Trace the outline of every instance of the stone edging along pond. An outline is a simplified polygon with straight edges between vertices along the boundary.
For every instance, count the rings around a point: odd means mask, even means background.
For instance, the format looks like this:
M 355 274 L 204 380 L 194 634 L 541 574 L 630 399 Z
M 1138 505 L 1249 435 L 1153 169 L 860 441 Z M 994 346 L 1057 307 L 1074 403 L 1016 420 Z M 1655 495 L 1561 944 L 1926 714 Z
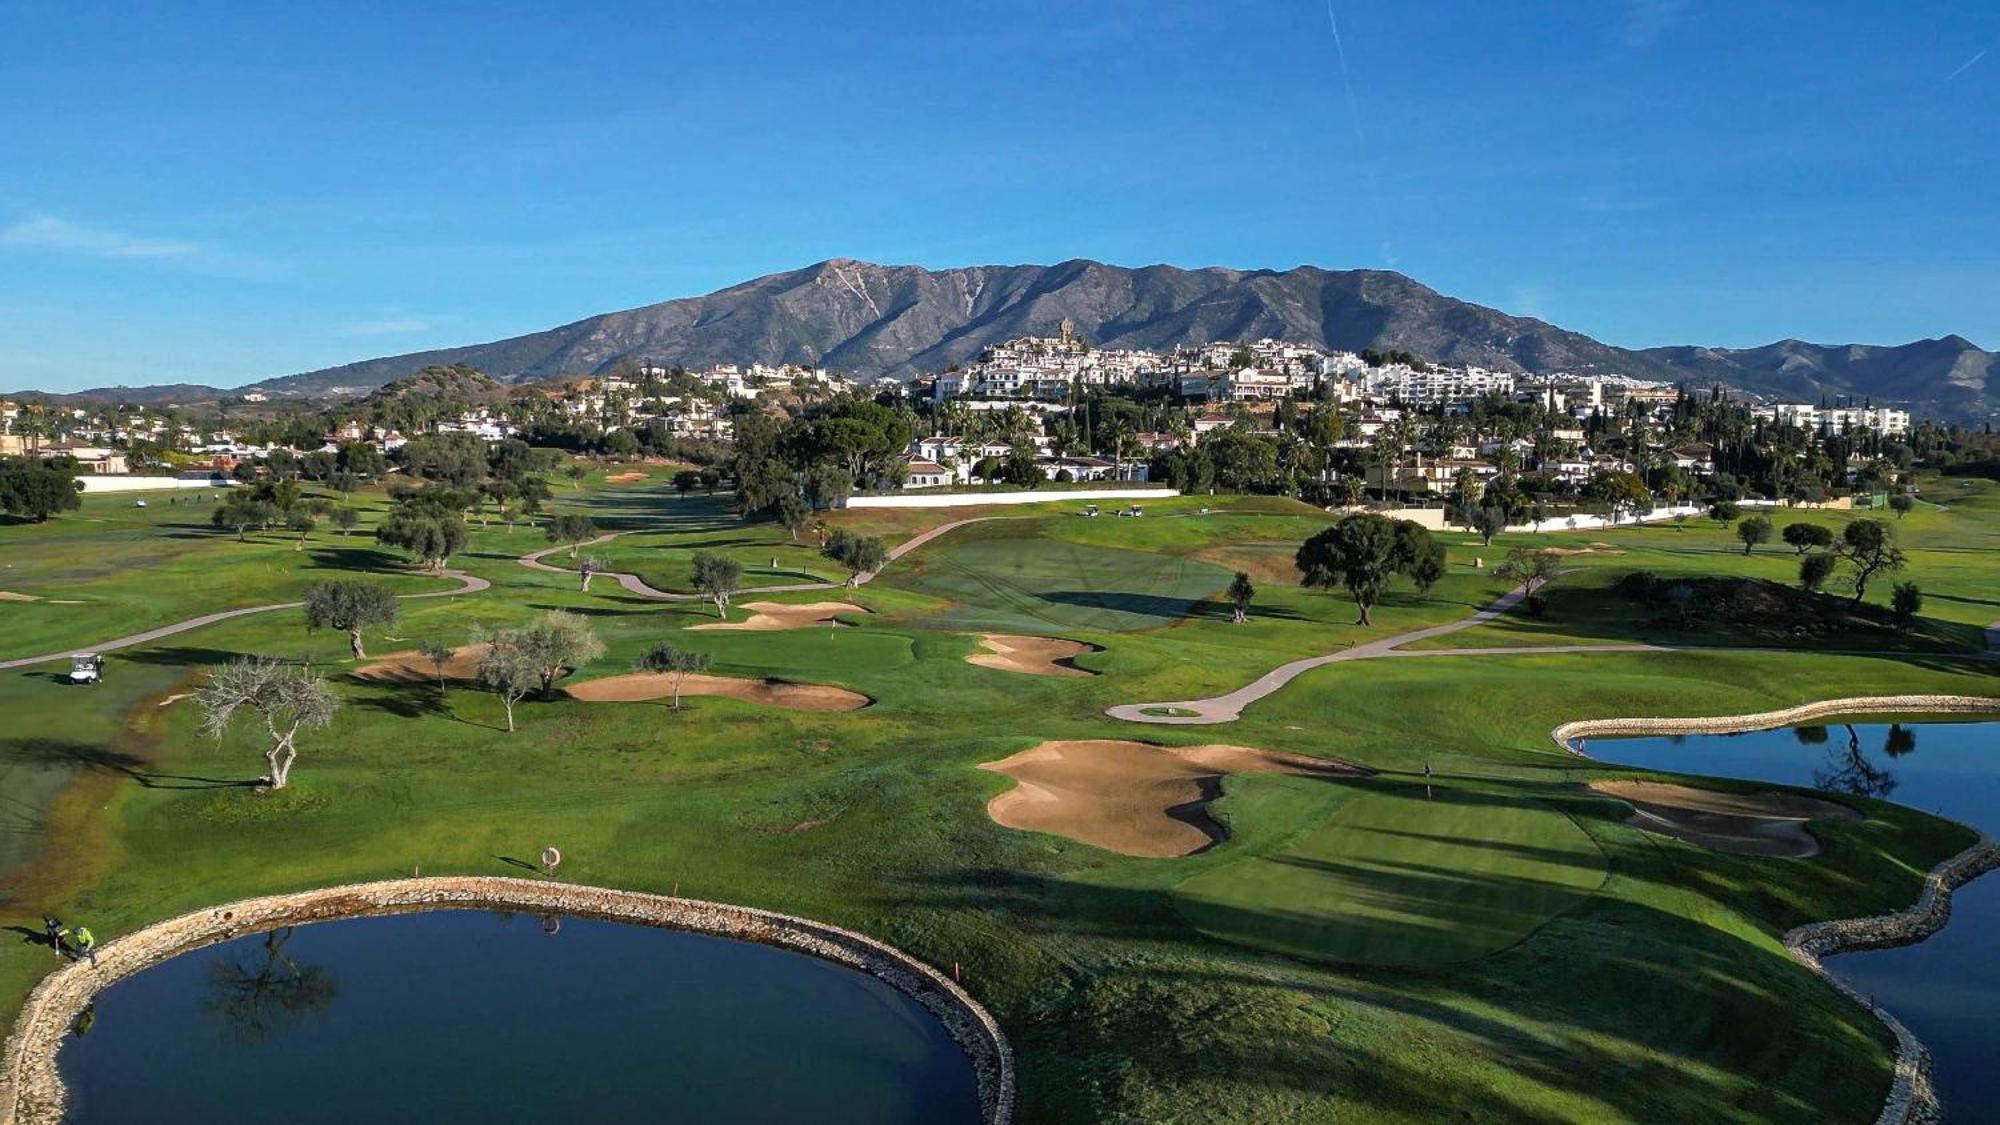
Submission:
M 1894 1077 L 1876 1125 L 1917 1125 L 1942 1120 L 1930 1077 L 1930 1052 L 1897 1018 L 1825 971 L 1821 957 L 1847 951 L 1917 943 L 1943 927 L 1949 919 L 1952 889 L 2000 866 L 2000 843 L 1982 832 L 1976 843 L 1929 871 L 1917 902 L 1905 910 L 1878 916 L 1807 923 L 1786 931 L 1781 940 L 1787 952 L 1848 998 L 1868 1008 L 1891 1032 L 1897 1043 Z M 1580 740 L 1590 737 L 1748 732 L 1838 715 L 1881 714 L 2000 714 L 2000 699 L 1974 696 L 1913 695 L 1853 697 L 1820 701 L 1773 711 L 1732 716 L 1680 718 L 1627 718 L 1580 720 L 1557 725 L 1550 737 L 1565 750 L 1582 756 Z
M 994 1019 L 951 979 L 917 959 L 865 935 L 807 919 L 740 906 L 535 879 L 503 877 L 445 876 L 363 883 L 246 900 L 194 911 L 144 928 L 99 946 L 97 968 L 86 962 L 71 963 L 44 979 L 24 1004 L 0 1065 L 0 1125 L 52 1125 L 62 1119 L 64 1090 L 53 1060 L 69 1025 L 104 987 L 170 958 L 241 936 L 288 925 L 364 916 L 456 908 L 493 908 L 541 911 L 656 926 L 766 944 L 814 956 L 866 972 L 922 1004 L 942 1023 L 973 1064 L 984 1125 L 1005 1125 L 1012 1120 L 1015 1080 L 1010 1047 Z

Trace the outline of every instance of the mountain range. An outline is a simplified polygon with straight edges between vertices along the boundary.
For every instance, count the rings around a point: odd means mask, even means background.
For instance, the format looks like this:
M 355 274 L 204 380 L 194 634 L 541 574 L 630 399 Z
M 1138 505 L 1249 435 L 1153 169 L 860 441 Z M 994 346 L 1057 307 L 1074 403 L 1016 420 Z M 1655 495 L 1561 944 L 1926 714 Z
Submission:
M 1769 396 L 1806 399 L 1843 394 L 1906 406 L 1916 415 L 1963 422 L 1987 421 L 2000 406 L 2000 358 L 1956 335 L 1893 346 L 1815 344 L 1790 339 L 1748 350 L 1689 346 L 1623 349 L 1550 324 L 1446 296 L 1397 272 L 1299 267 L 1284 271 L 1154 266 L 1127 268 L 1079 259 L 1054 265 L 978 266 L 937 270 L 835 259 L 697 296 L 596 316 L 551 329 L 498 341 L 379 358 L 272 379 L 230 392 L 198 387 L 108 388 L 79 396 L 186 402 L 195 397 L 254 390 L 285 398 L 359 394 L 431 365 L 466 364 L 508 382 L 599 372 L 626 356 L 699 370 L 715 363 L 811 363 L 858 376 L 907 376 L 971 359 L 989 344 L 1024 335 L 1053 335 L 1065 319 L 1097 346 L 1162 348 L 1221 340 L 1273 338 L 1340 350 L 1403 349 L 1440 362 L 1514 371 L 1619 373 L 1639 378 L 1731 386 Z

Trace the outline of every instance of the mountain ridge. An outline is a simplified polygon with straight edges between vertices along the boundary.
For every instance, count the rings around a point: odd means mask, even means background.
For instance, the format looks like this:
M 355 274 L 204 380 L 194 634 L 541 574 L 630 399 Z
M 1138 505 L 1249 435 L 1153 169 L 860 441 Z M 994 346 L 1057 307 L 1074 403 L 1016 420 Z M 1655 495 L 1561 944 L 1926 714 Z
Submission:
M 463 363 L 506 381 L 593 374 L 628 356 L 699 369 L 715 363 L 809 363 L 860 376 L 907 376 L 971 359 L 986 345 L 1022 335 L 1052 335 L 1064 319 L 1099 346 L 1163 348 L 1221 340 L 1269 337 L 1340 350 L 1401 348 L 1440 362 L 1507 370 L 1618 373 L 1646 379 L 1720 383 L 1767 395 L 1813 398 L 1845 394 L 1894 402 L 1930 417 L 1969 422 L 1990 418 L 2000 401 L 2000 358 L 1956 334 L 1898 345 L 1817 344 L 1792 338 L 1741 350 L 1687 344 L 1626 350 L 1541 320 L 1453 298 L 1392 270 L 1330 270 L 1306 264 L 1285 270 L 1153 265 L 1126 268 L 1080 258 L 1049 265 L 987 265 L 938 269 L 835 258 L 694 296 L 606 313 L 502 340 L 381 357 L 270 379 L 237 389 L 293 398 L 364 392 L 429 366 Z M 131 397 L 140 388 L 77 393 Z

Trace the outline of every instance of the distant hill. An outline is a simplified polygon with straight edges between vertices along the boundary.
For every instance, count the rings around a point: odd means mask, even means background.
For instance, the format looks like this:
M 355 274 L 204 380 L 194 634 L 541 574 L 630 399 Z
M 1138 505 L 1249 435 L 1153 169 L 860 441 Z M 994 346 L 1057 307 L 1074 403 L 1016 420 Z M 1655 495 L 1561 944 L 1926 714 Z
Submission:
M 2000 405 L 1995 356 L 1956 336 L 1893 347 L 1816 345 L 1790 341 L 1747 350 L 1681 347 L 1626 350 L 1547 323 L 1448 297 L 1396 272 L 1305 267 L 1283 271 L 1157 266 L 1126 268 L 1081 259 L 1050 266 L 981 266 L 935 270 L 836 259 L 698 296 L 612 313 L 508 340 L 375 359 L 269 380 L 252 388 L 278 397 L 357 394 L 430 366 L 464 364 L 509 382 L 596 373 L 627 355 L 697 369 L 717 362 L 818 364 L 852 374 L 905 376 L 968 360 L 989 344 L 1026 334 L 1053 335 L 1065 319 L 1101 346 L 1161 348 L 1220 340 L 1268 337 L 1345 350 L 1400 348 L 1446 363 L 1471 363 L 1502 370 L 1612 372 L 1650 379 L 1720 382 L 1758 392 L 1812 399 L 1841 393 L 1906 404 L 1922 415 L 1983 421 Z

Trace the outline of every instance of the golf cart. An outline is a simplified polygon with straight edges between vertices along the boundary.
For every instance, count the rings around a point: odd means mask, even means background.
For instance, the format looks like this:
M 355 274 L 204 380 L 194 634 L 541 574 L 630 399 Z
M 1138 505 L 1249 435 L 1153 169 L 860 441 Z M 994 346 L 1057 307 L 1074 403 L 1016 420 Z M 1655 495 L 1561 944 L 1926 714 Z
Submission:
M 1085 517 L 1096 517 L 1101 513 L 1098 505 L 1093 504 L 1087 506 L 1082 513 Z
M 72 655 L 69 681 L 74 684 L 95 684 L 101 682 L 104 665 L 103 656 L 93 653 L 78 653 Z

